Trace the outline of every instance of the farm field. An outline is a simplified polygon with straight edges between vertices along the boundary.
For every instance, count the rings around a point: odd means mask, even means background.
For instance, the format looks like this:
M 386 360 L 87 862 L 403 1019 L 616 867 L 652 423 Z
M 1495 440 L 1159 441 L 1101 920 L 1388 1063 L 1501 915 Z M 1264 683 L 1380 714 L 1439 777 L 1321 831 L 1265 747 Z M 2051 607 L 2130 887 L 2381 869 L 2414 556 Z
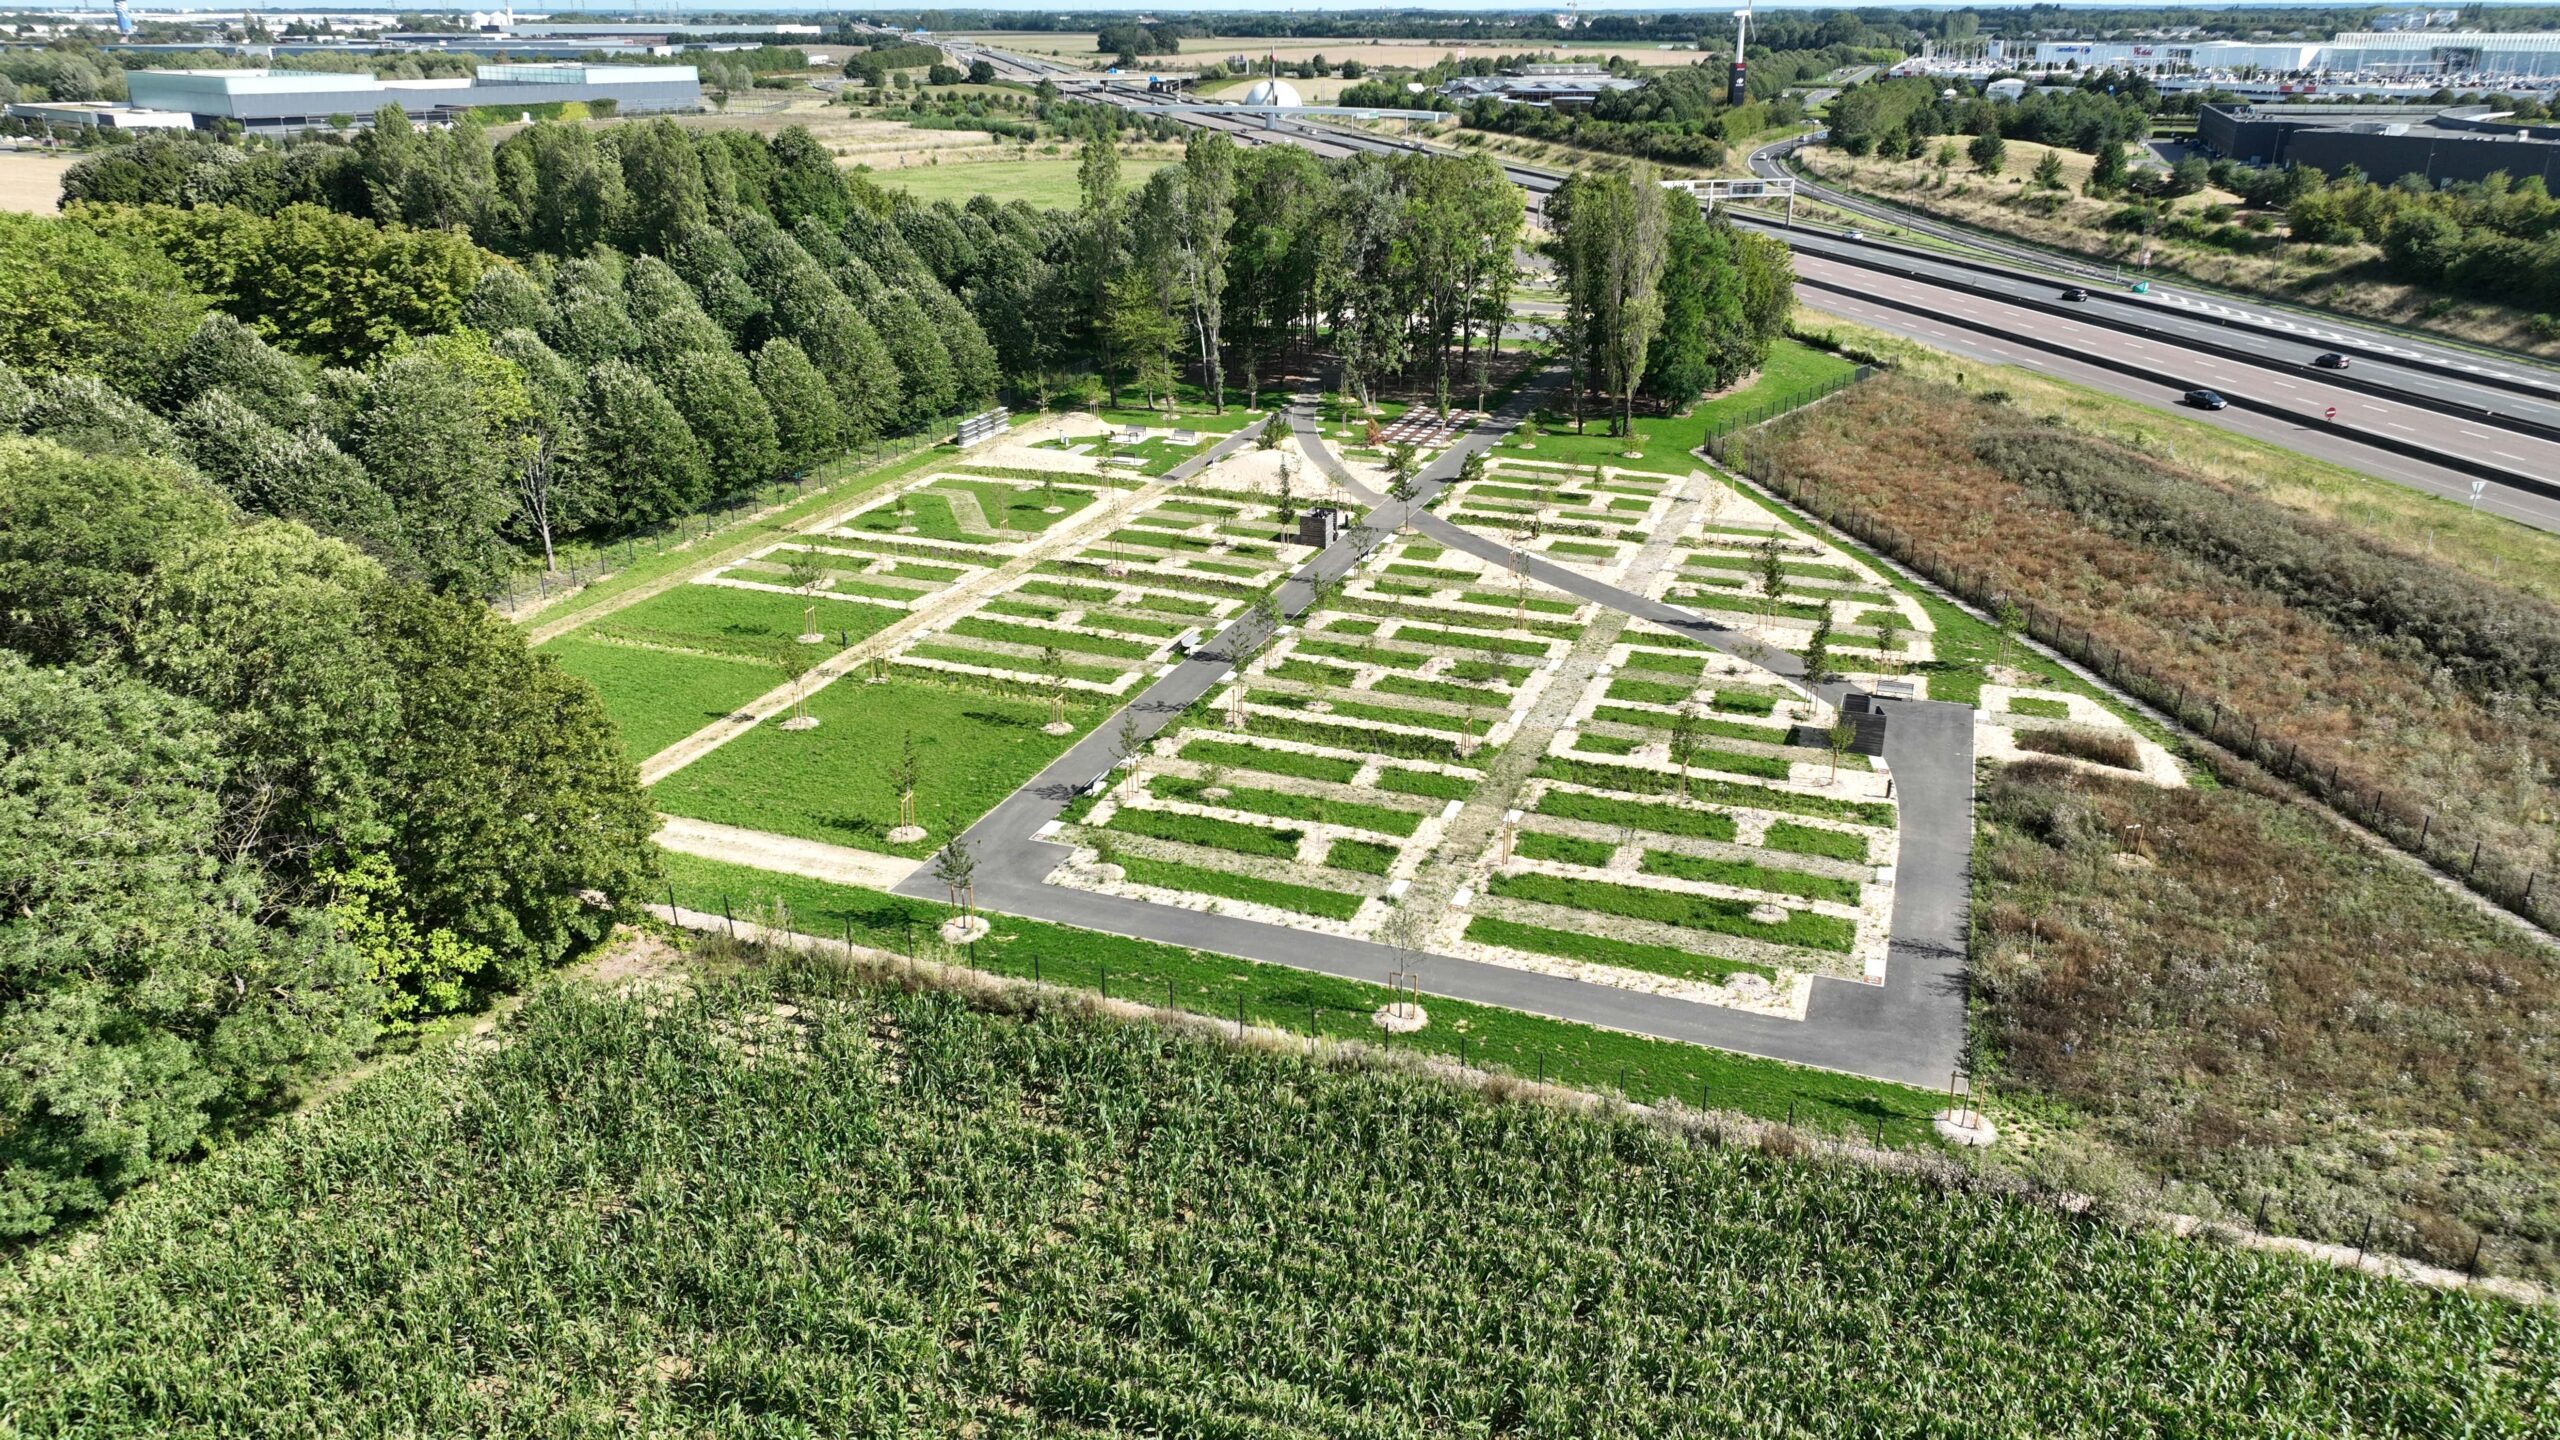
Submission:
M 983 193 L 1001 202 L 1020 200 L 1043 209 L 1073 209 L 1078 201 L 1078 161 L 1071 154 L 1050 158 L 932 160 L 873 169 L 866 178 L 882 187 L 906 192 L 925 202 L 948 200 L 959 203 Z M 1137 187 L 1168 161 L 1160 159 L 1123 159 L 1120 173 L 1123 186 Z
M 390 1062 L 298 1123 L 271 1128 L 136 1196 L 86 1238 L 14 1257 L 0 1276 L 0 1378 L 29 1432 L 204 1436 L 284 1429 L 451 1434 L 1102 1429 L 1324 1435 L 1400 1429 L 1418 1412 L 1529 1437 L 1725 1434 L 1738 1410 L 1793 1434 L 1850 1436 L 1955 1424 L 1979 1433 L 2079 1436 L 2180 1428 L 2206 1407 L 2233 1434 L 2531 1429 L 2560 1350 L 2547 1314 L 2114 1227 L 1969 1182 L 1688 1141 L 1628 1118 L 1489 1101 L 1435 1080 L 1217 1043 L 1060 1010 L 990 1015 L 943 994 L 861 986 L 830 967 L 772 963 L 679 990 L 546 989 L 479 1046 Z M 1847 1337 L 1889 1385 L 1849 1382 L 1819 1363 Z M 1397 1257 L 1392 1293 L 1377 1290 L 1380 1256 Z

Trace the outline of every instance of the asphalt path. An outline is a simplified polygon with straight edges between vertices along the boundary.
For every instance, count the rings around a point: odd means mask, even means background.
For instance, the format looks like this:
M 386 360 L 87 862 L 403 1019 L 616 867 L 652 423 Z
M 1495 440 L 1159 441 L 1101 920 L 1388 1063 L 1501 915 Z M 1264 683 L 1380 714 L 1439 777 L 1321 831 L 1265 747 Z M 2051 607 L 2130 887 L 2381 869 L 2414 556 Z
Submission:
M 976 857 L 975 890 L 983 908 L 1376 984 L 1393 971 L 1423 970 L 1425 992 L 1661 1039 L 1693 1043 L 1925 1087 L 1944 1085 L 1959 1063 L 1963 1041 L 1964 903 L 1970 847 L 1971 754 L 1969 713 L 1951 705 L 1899 706 L 1887 732 L 1887 760 L 1895 772 L 1903 805 L 1903 857 L 1893 914 L 1894 936 L 1884 985 L 1818 977 L 1804 1022 L 1785 1020 L 1452 956 L 1421 956 L 1388 945 L 1043 883 L 1071 850 L 1038 836 L 1090 782 L 1113 771 L 1119 720 L 1107 721 L 966 831 L 961 840 Z M 1418 508 L 1475 451 L 1494 444 L 1517 424 L 1533 402 L 1524 395 L 1457 442 L 1419 476 L 1412 509 L 1389 501 L 1380 511 L 1285 582 L 1276 596 L 1284 616 L 1300 614 L 1313 601 L 1317 581 L 1346 574 L 1404 519 L 1437 520 Z M 1249 616 L 1232 623 L 1202 652 L 1175 667 L 1124 707 L 1141 739 L 1151 738 L 1225 679 L 1252 622 Z M 902 895 L 941 899 L 943 888 L 926 867 L 897 888 Z M 1178 479 L 1231 451 L 1242 435 L 1172 473 Z M 1319 437 L 1310 456 L 1338 473 L 1341 468 Z M 1686 627 L 1709 627 L 1699 617 L 1680 615 Z

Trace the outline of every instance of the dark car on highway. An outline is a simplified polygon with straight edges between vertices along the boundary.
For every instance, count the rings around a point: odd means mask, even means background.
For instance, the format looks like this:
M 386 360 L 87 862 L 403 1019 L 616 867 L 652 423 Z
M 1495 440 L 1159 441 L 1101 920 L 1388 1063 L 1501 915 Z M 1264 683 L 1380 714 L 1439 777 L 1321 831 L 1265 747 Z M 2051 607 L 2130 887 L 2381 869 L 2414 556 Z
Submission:
M 2344 371 L 2351 365 L 2348 357 L 2336 352 L 2329 352 L 2318 355 L 2312 363 L 2319 368 Z
M 2076 302 L 2086 302 L 2090 297 L 2090 293 L 2086 288 L 2074 286 L 2068 288 L 2061 292 L 2060 298 L 2065 301 Z
M 2188 391 L 2182 398 L 2184 403 L 2197 408 L 2208 410 L 2219 410 L 2227 408 L 2228 402 L 2225 397 L 2210 389 L 2197 389 Z

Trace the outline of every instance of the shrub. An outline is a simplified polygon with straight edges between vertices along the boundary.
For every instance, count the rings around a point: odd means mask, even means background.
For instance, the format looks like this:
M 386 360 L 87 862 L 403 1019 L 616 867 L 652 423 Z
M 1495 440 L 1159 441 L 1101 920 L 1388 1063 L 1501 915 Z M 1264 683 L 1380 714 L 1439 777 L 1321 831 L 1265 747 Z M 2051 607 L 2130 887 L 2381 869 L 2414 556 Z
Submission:
M 2134 738 L 2121 733 L 2080 726 L 2023 728 L 2012 733 L 2015 742 L 2022 750 L 2070 757 L 2122 769 L 2139 771 L 2143 766 Z

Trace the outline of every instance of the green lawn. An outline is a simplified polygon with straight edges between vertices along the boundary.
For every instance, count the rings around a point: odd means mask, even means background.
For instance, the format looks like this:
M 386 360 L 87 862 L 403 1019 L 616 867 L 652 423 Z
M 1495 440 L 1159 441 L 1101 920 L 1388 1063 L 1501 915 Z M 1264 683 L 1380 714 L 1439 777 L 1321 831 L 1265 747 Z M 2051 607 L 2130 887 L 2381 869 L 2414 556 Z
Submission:
M 786 733 L 773 723 L 759 726 L 654 786 L 653 802 L 670 813 L 912 858 L 927 856 L 1064 752 L 1076 737 L 1043 734 L 1051 710 L 1047 703 L 899 677 L 873 686 L 848 677 L 813 695 L 807 708 L 823 723 L 815 730 Z M 912 734 L 923 772 L 917 793 L 917 813 L 930 834 L 923 842 L 893 847 L 884 836 L 897 822 L 897 798 L 890 779 L 904 734 Z M 1101 706 L 1070 705 L 1068 716 L 1081 733 L 1104 715 Z
M 811 602 L 794 595 L 724 586 L 686 583 L 581 627 L 572 635 L 613 639 L 760 660 L 791 644 L 809 622 Z M 857 641 L 901 619 L 904 612 L 883 606 L 816 600 L 814 621 L 828 638 L 826 647 L 810 647 L 819 654 L 831 653 L 845 637 Z
M 1683 416 L 1635 418 L 1635 438 L 1607 436 L 1606 415 L 1587 413 L 1585 433 L 1575 435 L 1568 414 L 1542 410 L 1522 432 L 1536 447 L 1526 458 L 1589 465 L 1615 465 L 1685 471 L 1693 459 L 1688 452 L 1703 444 L 1709 434 L 1778 400 L 1806 392 L 1855 371 L 1855 365 L 1839 356 L 1783 337 L 1773 344 L 1767 363 L 1755 379 L 1734 392 L 1702 402 Z M 1623 458 L 1630 448 L 1644 453 L 1640 461 Z
M 689 655 L 590 640 L 571 635 L 540 648 L 566 670 L 595 684 L 618 728 L 627 754 L 637 762 L 737 709 L 742 704 L 784 682 L 785 676 L 773 665 L 733 658 Z
M 875 184 L 907 192 L 926 202 L 945 199 L 960 203 L 983 193 L 1002 203 L 1020 199 L 1042 209 L 1075 209 L 1079 202 L 1078 160 L 1072 156 L 1055 159 L 984 161 L 914 166 L 872 172 L 863 177 Z M 1146 159 L 1122 159 L 1119 178 L 1124 189 L 1135 189 L 1166 162 Z

